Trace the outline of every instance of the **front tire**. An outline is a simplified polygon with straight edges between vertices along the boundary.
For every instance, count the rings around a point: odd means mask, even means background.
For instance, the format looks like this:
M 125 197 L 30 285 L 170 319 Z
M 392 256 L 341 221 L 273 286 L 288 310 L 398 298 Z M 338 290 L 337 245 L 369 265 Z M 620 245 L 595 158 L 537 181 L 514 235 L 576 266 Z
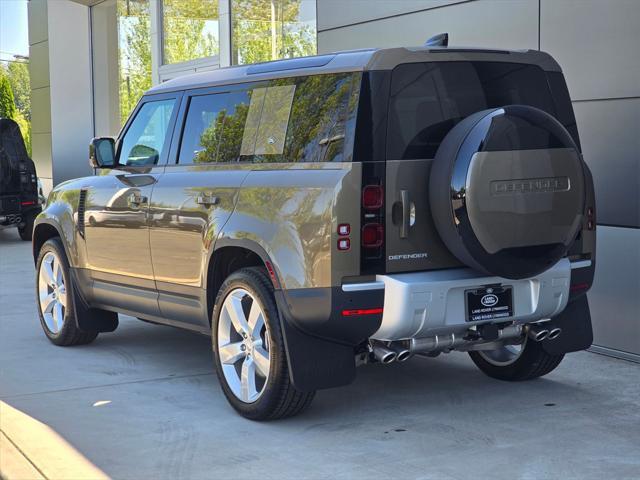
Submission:
M 551 355 L 544 350 L 541 342 L 534 341 L 526 337 L 521 345 L 508 345 L 499 349 L 485 352 L 481 351 L 473 351 L 469 352 L 470 357 L 479 369 L 490 377 L 505 381 L 520 381 L 531 380 L 546 375 L 555 369 L 563 359 L 564 355 Z
M 245 268 L 235 272 L 226 279 L 218 293 L 212 315 L 212 336 L 215 368 L 225 396 L 234 409 L 243 416 L 252 420 L 271 420 L 293 416 L 308 408 L 316 392 L 301 392 L 295 389 L 290 379 L 283 336 L 281 331 L 278 312 L 273 293 L 273 287 L 265 271 L 259 268 Z
M 42 327 L 48 339 L 56 345 L 61 346 L 81 345 L 91 343 L 98 335 L 98 331 L 82 331 L 77 326 L 73 298 L 73 287 L 67 258 L 61 240 L 55 237 L 45 242 L 41 249 L 37 260 L 36 291 L 39 315 Z

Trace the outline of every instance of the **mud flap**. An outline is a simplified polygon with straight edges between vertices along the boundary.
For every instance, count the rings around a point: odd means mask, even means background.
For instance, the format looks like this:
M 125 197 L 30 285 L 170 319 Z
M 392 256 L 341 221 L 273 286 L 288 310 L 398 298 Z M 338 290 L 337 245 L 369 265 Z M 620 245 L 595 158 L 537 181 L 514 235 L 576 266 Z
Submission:
M 584 350 L 590 347 L 593 341 L 593 336 L 589 305 L 586 294 L 584 294 L 569 303 L 563 312 L 552 320 L 549 324 L 545 324 L 545 328 L 549 328 L 558 327 L 562 329 L 561 335 L 557 338 L 553 340 L 543 340 L 542 346 L 546 352 L 552 355 L 558 355 L 577 351 Z
M 276 300 L 280 314 L 280 319 L 285 345 L 291 381 L 297 390 L 305 392 L 342 386 L 349 384 L 354 380 L 356 374 L 354 349 L 350 346 L 325 340 L 315 336 L 308 335 L 293 325 L 289 318 L 288 309 L 280 291 L 275 293 Z
M 119 322 L 117 313 L 98 309 L 90 308 L 84 298 L 79 288 L 75 288 L 79 284 L 75 270 L 71 269 L 73 281 L 72 283 L 73 299 L 73 303 L 77 327 L 83 331 L 95 331 L 102 333 L 113 332 L 118 327 Z

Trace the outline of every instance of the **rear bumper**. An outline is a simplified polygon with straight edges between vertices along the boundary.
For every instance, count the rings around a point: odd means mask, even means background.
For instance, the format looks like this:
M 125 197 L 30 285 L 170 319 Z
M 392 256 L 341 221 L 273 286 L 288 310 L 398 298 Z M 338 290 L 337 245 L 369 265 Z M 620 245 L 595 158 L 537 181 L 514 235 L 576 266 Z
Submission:
M 384 311 L 381 326 L 370 338 L 381 340 L 397 340 L 428 337 L 440 334 L 462 332 L 477 324 L 505 322 L 505 319 L 471 322 L 465 321 L 465 291 L 483 286 L 500 284 L 511 286 L 513 290 L 513 315 L 506 320 L 518 323 L 526 323 L 555 317 L 565 309 L 569 300 L 573 269 L 589 269 L 592 261 L 571 262 L 565 258 L 546 271 L 535 277 L 521 280 L 511 280 L 499 277 L 479 276 L 477 272 L 467 268 L 389 275 L 378 275 L 375 282 L 343 285 L 343 290 L 351 292 L 362 290 L 384 290 Z

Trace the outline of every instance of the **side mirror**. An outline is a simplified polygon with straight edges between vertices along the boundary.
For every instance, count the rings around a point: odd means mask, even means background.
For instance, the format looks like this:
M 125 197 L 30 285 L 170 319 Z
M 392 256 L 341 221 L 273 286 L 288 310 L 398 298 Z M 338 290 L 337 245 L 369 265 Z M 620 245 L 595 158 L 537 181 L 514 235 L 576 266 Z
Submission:
M 113 138 L 109 137 L 100 137 L 92 139 L 92 140 L 89 146 L 89 163 L 92 168 L 113 168 L 115 165 L 115 143 Z

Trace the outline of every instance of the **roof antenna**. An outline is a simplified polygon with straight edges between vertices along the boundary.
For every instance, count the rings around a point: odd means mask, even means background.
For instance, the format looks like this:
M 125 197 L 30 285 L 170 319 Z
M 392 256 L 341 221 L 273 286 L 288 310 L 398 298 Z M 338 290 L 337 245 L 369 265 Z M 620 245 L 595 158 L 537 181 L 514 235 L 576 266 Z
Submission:
M 441 33 L 431 37 L 425 42 L 424 47 L 447 47 L 448 45 L 449 36 L 448 33 Z

